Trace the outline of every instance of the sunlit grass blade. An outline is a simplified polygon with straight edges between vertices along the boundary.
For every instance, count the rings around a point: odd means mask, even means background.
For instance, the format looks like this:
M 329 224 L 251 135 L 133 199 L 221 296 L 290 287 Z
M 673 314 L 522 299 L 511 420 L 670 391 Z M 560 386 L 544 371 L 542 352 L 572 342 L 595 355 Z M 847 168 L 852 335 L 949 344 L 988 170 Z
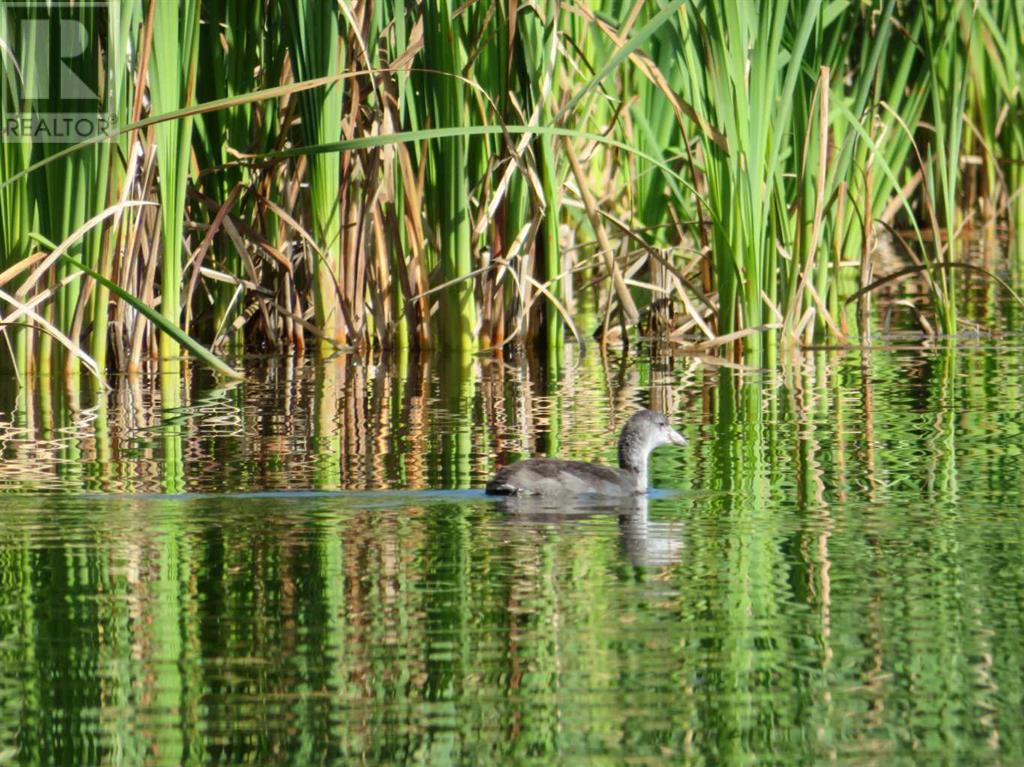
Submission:
M 452 349 L 475 349 L 477 345 L 477 315 L 473 282 L 458 280 L 472 271 L 473 244 L 469 191 L 469 136 L 457 133 L 431 142 L 428 159 L 428 181 L 434 202 L 426 211 L 439 246 L 437 256 L 439 282 L 454 282 L 440 296 L 438 345 Z M 467 56 L 463 39 L 470 12 L 454 17 L 454 7 L 446 0 L 431 0 L 424 5 L 424 33 L 423 64 L 429 71 L 420 84 L 420 110 L 434 126 L 466 126 L 468 119 L 465 85 L 456 78 L 467 64 Z
M 342 278 L 342 215 L 339 209 L 340 160 L 337 154 L 318 154 L 310 157 L 309 172 L 310 215 L 313 231 L 325 256 L 317 258 L 313 270 L 313 298 L 317 324 L 337 343 L 346 344 L 347 330 L 336 286 Z M 288 0 L 282 6 L 293 65 L 300 80 L 324 77 L 335 78 L 343 71 L 345 52 L 340 46 L 341 23 L 337 4 L 331 0 Z M 299 95 L 303 118 L 302 131 L 308 146 L 337 140 L 341 133 L 344 81 L 340 78 L 315 91 L 305 92 Z
M 189 115 L 177 120 L 158 123 L 155 129 L 161 199 L 161 227 L 163 254 L 161 262 L 161 313 L 169 325 L 180 327 L 183 264 L 182 241 L 193 118 Z M 153 27 L 152 58 L 150 72 L 150 90 L 154 114 L 167 113 L 190 105 L 194 101 L 200 13 L 199 0 L 183 0 L 179 4 L 150 0 L 149 15 Z M 165 360 L 178 355 L 178 336 L 165 331 L 160 338 L 160 357 Z
M 925 35 L 930 86 L 931 118 L 935 137 L 929 144 L 930 163 L 924 170 L 928 194 L 934 202 L 938 218 L 934 245 L 937 251 L 937 260 L 947 264 L 958 261 L 958 190 L 960 186 L 960 167 L 967 86 L 967 53 L 969 42 L 963 39 L 962 27 L 970 35 L 973 12 L 970 5 L 962 0 L 941 0 L 935 4 L 935 14 L 925 13 Z M 934 278 L 938 287 L 936 309 L 943 331 L 948 335 L 955 335 L 957 327 L 957 303 L 955 271 L 947 267 L 936 270 Z M 938 236 L 939 225 L 944 229 L 945 237 Z

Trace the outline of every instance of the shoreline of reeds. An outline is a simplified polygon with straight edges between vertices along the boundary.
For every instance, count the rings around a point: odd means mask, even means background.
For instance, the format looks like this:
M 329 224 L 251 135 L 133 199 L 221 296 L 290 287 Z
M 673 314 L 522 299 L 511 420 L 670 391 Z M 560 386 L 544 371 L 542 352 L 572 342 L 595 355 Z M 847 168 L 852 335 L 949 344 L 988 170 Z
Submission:
M 953 337 L 962 329 L 1016 323 L 992 308 L 1017 300 L 1024 277 L 1024 0 L 840 3 L 800 0 L 742 4 L 674 0 L 657 4 L 541 2 L 517 7 L 493 2 L 341 3 L 325 0 L 260 3 L 245 12 L 229 1 L 122 0 L 88 7 L 0 4 L 1 120 L 58 111 L 67 104 L 39 89 L 30 66 L 59 20 L 80 25 L 91 55 L 69 59 L 71 69 L 120 128 L 111 139 L 74 146 L 5 139 L 0 149 L 0 312 L 8 365 L 21 377 L 140 370 L 157 358 L 170 376 L 184 352 L 227 376 L 238 375 L 224 360 L 226 350 L 303 354 L 308 349 L 435 348 L 466 353 L 528 345 L 556 364 L 567 338 L 619 344 L 647 336 L 752 366 L 773 367 L 785 348 L 848 344 L 886 328 L 896 307 L 929 335 Z M 893 298 L 882 309 L 874 298 L 881 289 Z M 971 295 L 985 285 L 981 309 Z

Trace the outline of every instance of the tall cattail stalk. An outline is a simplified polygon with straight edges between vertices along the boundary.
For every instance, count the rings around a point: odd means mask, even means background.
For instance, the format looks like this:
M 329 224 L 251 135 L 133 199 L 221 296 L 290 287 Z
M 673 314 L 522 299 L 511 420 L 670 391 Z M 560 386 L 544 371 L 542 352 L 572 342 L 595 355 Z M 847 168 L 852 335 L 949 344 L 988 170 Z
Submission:
M 157 123 L 155 130 L 156 150 L 159 169 L 158 181 L 161 201 L 161 230 L 163 247 L 161 262 L 161 314 L 170 323 L 178 327 L 181 320 L 181 302 L 184 255 L 182 243 L 185 214 L 185 192 L 188 179 L 193 117 L 184 117 L 179 120 Z M 152 28 L 152 45 L 150 69 L 150 89 L 152 108 L 155 114 L 169 113 L 192 104 L 194 100 L 200 19 L 200 3 L 196 0 L 184 0 L 180 4 L 150 0 L 147 22 Z M 168 334 L 160 334 L 160 359 L 175 357 L 179 354 L 179 344 Z
M 347 329 L 339 296 L 343 267 L 342 213 L 339 202 L 340 182 L 340 161 L 337 152 L 313 154 L 308 165 L 310 212 L 313 233 L 321 250 L 313 269 L 312 289 L 316 323 L 325 333 L 320 347 L 327 351 L 347 342 Z M 344 69 L 346 52 L 341 45 L 342 22 L 337 3 L 330 0 L 289 0 L 282 5 L 294 70 L 298 80 L 310 80 L 321 77 L 337 77 Z M 300 94 L 303 134 L 308 145 L 337 141 L 340 137 L 345 82 L 339 79 L 316 90 Z
M 468 278 L 473 269 L 473 251 L 469 180 L 470 138 L 461 136 L 431 140 L 427 163 L 433 203 L 426 212 L 437 239 L 438 285 L 446 285 L 439 293 L 439 347 L 457 350 L 475 349 L 477 345 L 476 307 L 473 283 Z M 466 86 L 460 79 L 467 60 L 463 39 L 464 29 L 475 14 L 472 9 L 454 18 L 455 7 L 447 0 L 429 0 L 424 4 L 423 23 L 423 65 L 427 71 L 421 86 L 422 111 L 434 126 L 453 126 L 468 124 Z

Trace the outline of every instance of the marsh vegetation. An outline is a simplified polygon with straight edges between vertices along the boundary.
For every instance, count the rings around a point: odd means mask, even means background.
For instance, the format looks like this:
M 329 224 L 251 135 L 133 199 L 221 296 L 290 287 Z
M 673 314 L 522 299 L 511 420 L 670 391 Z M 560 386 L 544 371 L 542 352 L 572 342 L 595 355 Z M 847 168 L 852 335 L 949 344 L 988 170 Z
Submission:
M 992 306 L 1013 301 L 1024 263 L 1024 104 L 1021 93 L 1022 0 L 722 3 L 697 0 L 499 3 L 305 1 L 168 3 L 122 0 L 105 4 L 53 6 L 38 25 L 42 4 L 2 5 L 3 119 L 61 111 L 60 94 L 33 89 L 32 57 L 59 19 L 83 29 L 90 53 L 68 61 L 116 127 L 112 137 L 70 145 L 5 139 L 0 154 L 0 304 L 9 355 L 19 373 L 138 370 L 155 358 L 172 371 L 181 348 L 230 375 L 225 359 L 241 349 L 287 351 L 389 348 L 497 349 L 521 343 L 556 357 L 572 336 L 616 343 L 638 335 L 771 367 L 782 348 L 841 343 L 872 334 L 894 306 L 927 335 L 1005 324 Z M 896 291 L 882 313 L 872 299 L 881 287 Z M 970 301 L 980 284 L 987 300 Z

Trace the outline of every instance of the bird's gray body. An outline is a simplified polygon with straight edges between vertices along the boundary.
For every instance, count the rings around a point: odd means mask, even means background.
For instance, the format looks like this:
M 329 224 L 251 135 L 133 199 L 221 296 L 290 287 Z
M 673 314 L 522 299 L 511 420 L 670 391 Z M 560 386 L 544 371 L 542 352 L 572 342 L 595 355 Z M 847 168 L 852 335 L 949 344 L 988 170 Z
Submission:
M 541 495 L 548 496 L 593 494 L 607 496 L 627 496 L 642 492 L 637 486 L 637 475 L 627 470 L 577 461 L 538 458 L 520 461 L 499 470 L 486 486 L 486 493 L 494 495 Z

